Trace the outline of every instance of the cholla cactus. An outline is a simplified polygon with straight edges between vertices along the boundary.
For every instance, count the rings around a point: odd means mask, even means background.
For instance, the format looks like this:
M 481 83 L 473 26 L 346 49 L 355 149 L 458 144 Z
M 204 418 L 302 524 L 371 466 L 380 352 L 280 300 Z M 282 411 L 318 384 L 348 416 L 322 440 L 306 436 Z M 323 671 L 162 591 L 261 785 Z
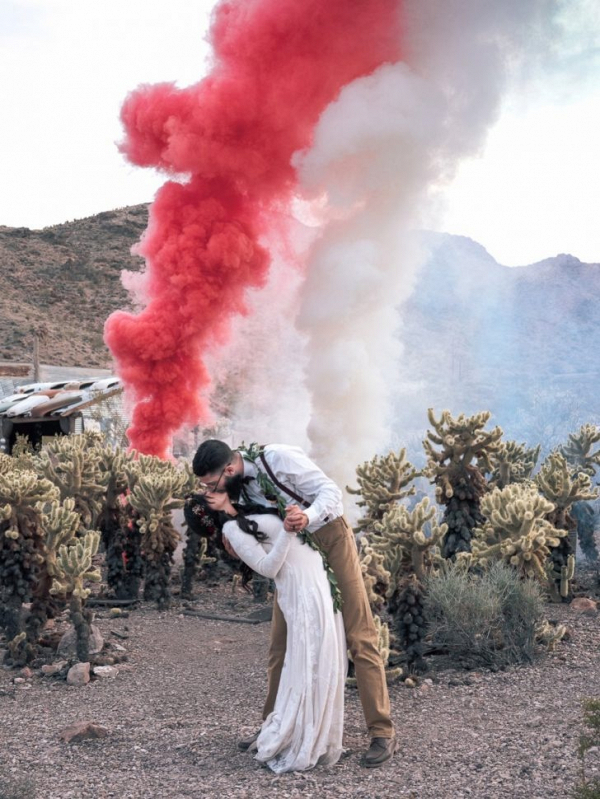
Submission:
M 559 448 L 560 453 L 565 457 L 575 474 L 582 473 L 586 474 L 593 478 L 600 463 L 600 448 L 592 453 L 592 447 L 600 441 L 600 429 L 596 425 L 588 424 L 582 426 L 578 432 L 570 435 L 567 444 Z M 594 536 L 596 524 L 596 515 L 592 506 L 586 501 L 574 502 L 570 512 L 576 524 L 579 543 L 586 558 L 591 561 L 597 561 L 600 557 Z
M 368 566 L 362 569 L 368 591 L 381 590 L 381 586 L 387 584 L 386 595 L 388 610 L 393 618 L 393 628 L 398 644 L 405 654 L 410 671 L 421 671 L 425 669 L 422 641 L 426 633 L 426 625 L 422 605 L 423 590 L 419 581 L 428 573 L 439 556 L 437 547 L 447 530 L 446 524 L 437 524 L 438 511 L 426 497 L 411 510 L 402 505 L 394 505 L 386 512 L 381 521 L 375 523 L 375 531 L 370 537 L 370 546 L 367 553 Z M 369 586 L 368 580 L 375 582 L 374 586 Z
M 429 498 L 426 497 L 411 510 L 402 505 L 395 505 L 386 513 L 381 521 L 375 524 L 375 533 L 370 538 L 372 548 L 384 556 L 383 566 L 390 574 L 390 584 L 388 590 L 388 597 L 394 593 L 403 577 L 415 573 L 418 579 L 423 579 L 430 569 L 437 555 L 437 548 L 448 529 L 446 524 L 438 525 L 437 517 L 438 513 L 437 508 L 430 504 Z
M 0 453 L 0 475 L 15 471 L 14 461 L 13 461 L 12 457 L 3 453 Z
M 92 559 L 97 553 L 100 540 L 100 533 L 96 531 L 87 531 L 83 536 L 72 541 L 68 545 L 64 544 L 60 546 L 54 567 L 56 571 L 51 592 L 57 595 L 71 595 L 79 600 L 86 599 L 92 590 L 84 585 L 86 580 L 99 582 L 101 578 L 100 572 L 92 566 Z
M 524 442 L 520 444 L 515 441 L 510 440 L 501 443 L 491 459 L 493 469 L 489 479 L 489 483 L 491 487 L 503 488 L 512 483 L 519 483 L 530 480 L 538 459 L 540 451 L 540 445 L 534 448 L 528 448 Z
M 385 555 L 377 551 L 368 543 L 368 539 L 362 538 L 359 557 L 363 579 L 371 608 L 374 613 L 374 616 L 382 610 L 390 583 L 391 577 L 390 572 L 384 567 Z
M 552 555 L 553 565 L 556 576 L 557 585 L 560 585 L 564 569 L 569 569 L 568 563 L 570 557 L 575 555 L 576 545 L 576 523 L 571 513 L 572 506 L 578 502 L 592 500 L 598 497 L 598 489 L 592 488 L 590 476 L 583 472 L 575 472 L 569 465 L 565 457 L 558 452 L 553 452 L 546 459 L 535 480 L 541 492 L 556 506 L 547 518 L 556 527 L 567 532 L 559 546 L 553 550 Z
M 70 617 L 76 632 L 76 649 L 78 659 L 82 662 L 89 662 L 89 639 L 91 620 L 91 614 L 83 608 L 84 600 L 90 595 L 90 589 L 84 585 L 86 581 L 99 582 L 101 578 L 100 572 L 92 566 L 92 559 L 96 555 L 100 541 L 100 533 L 96 531 L 87 531 L 84 535 L 66 544 L 60 546 L 54 567 L 56 572 L 51 590 L 52 594 L 70 597 Z
M 57 499 L 49 503 L 44 503 L 40 521 L 44 536 L 43 562 L 40 568 L 29 615 L 27 619 L 27 638 L 30 648 L 30 655 L 34 654 L 39 635 L 49 616 L 57 614 L 58 608 L 50 593 L 54 579 L 58 577 L 59 571 L 57 563 L 60 548 L 71 544 L 75 541 L 77 533 L 81 525 L 79 514 L 75 512 L 75 502 L 73 498 L 69 498 L 60 503 Z
M 511 484 L 502 489 L 496 488 L 482 499 L 482 511 L 487 519 L 483 527 L 475 531 L 476 536 L 473 542 L 472 554 L 474 562 L 485 567 L 495 560 L 501 560 L 517 569 L 525 576 L 534 578 L 546 587 L 553 599 L 559 599 L 560 592 L 557 587 L 550 557 L 552 550 L 559 546 L 561 539 L 566 536 L 566 531 L 555 528 L 548 519 L 554 508 L 554 504 L 540 494 L 533 483 Z M 564 586 L 564 578 L 568 573 L 560 576 Z
M 41 504 L 57 498 L 58 492 L 51 483 L 33 472 L 16 470 L 0 472 L 0 622 L 5 628 L 9 640 L 20 633 L 20 611 L 22 603 L 30 601 L 44 560 L 44 533 L 41 521 Z
M 408 670 L 413 673 L 427 671 L 427 665 L 423 659 L 424 647 L 424 639 L 427 633 L 427 622 L 424 604 L 425 592 L 423 586 L 414 574 L 413 575 L 404 579 L 398 586 L 389 603 L 389 609 L 393 616 L 394 631 L 396 638 L 405 654 Z
M 128 468 L 135 458 L 135 452 L 112 448 L 101 442 L 97 442 L 94 447 L 98 455 L 98 467 L 106 484 L 106 490 L 99 522 L 105 554 L 107 585 L 117 599 L 136 599 L 143 571 L 139 549 L 139 531 L 131 529 L 131 521 L 124 512 L 125 503 L 124 498 L 129 489 Z
M 157 600 L 159 607 L 167 607 L 170 598 L 169 581 L 174 552 L 180 539 L 179 533 L 173 527 L 171 512 L 184 504 L 183 494 L 188 482 L 188 475 L 171 464 L 151 456 L 141 456 L 137 462 L 128 468 L 131 488 L 127 501 L 137 514 L 136 524 L 142 536 L 142 548 L 145 565 L 145 580 L 144 599 L 149 600 Z
M 10 458 L 12 459 L 13 469 L 31 471 L 37 471 L 37 455 L 28 437 L 24 435 L 17 434 L 15 443 L 12 449 Z
M 574 502 L 592 500 L 598 497 L 598 489 L 592 488 L 590 476 L 583 472 L 575 472 L 569 465 L 565 457 L 558 452 L 553 452 L 545 460 L 535 480 L 544 496 L 555 504 L 555 524 L 562 529 L 573 529 L 572 521 L 569 516 L 569 509 Z
M 546 647 L 552 652 L 555 648 L 556 644 L 564 637 L 567 632 L 567 626 L 560 624 L 551 624 L 548 620 L 544 619 L 537 626 L 535 634 L 536 642 Z
M 426 474 L 436 486 L 436 499 L 446 507 L 443 521 L 449 526 L 442 548 L 442 555 L 446 558 L 454 558 L 457 553 L 470 551 L 473 529 L 483 523 L 480 507 L 481 498 L 488 490 L 482 471 L 492 472 L 492 458 L 499 450 L 502 431 L 499 426 L 487 432 L 484 428 L 492 414 L 484 412 L 468 417 L 461 415 L 455 418 L 447 411 L 443 411 L 440 420 L 436 419 L 430 408 L 427 415 L 434 430 L 427 433 L 427 438 L 423 443 L 428 459 Z
M 377 521 L 400 500 L 415 493 L 415 487 L 409 484 L 420 474 L 410 462 L 406 460 L 406 449 L 401 449 L 398 454 L 391 452 L 385 456 L 376 456 L 371 460 L 364 463 L 356 469 L 358 489 L 345 488 L 351 495 L 361 495 L 361 500 L 357 502 L 357 506 L 365 509 L 363 517 L 359 520 L 355 533 L 367 532 L 371 531 Z
M 593 478 L 600 464 L 600 447 L 593 452 L 592 447 L 600 442 L 600 427 L 592 424 L 585 424 L 575 433 L 569 435 L 568 443 L 559 448 L 559 451 L 569 463 L 575 472 L 580 473 L 582 472 Z
M 108 475 L 100 469 L 100 453 L 95 445 L 100 439 L 97 433 L 87 433 L 80 435 L 56 437 L 40 452 L 38 460 L 40 472 L 59 489 L 61 499 L 74 498 L 76 511 L 81 516 L 82 530 L 95 528 L 101 513 L 108 484 Z

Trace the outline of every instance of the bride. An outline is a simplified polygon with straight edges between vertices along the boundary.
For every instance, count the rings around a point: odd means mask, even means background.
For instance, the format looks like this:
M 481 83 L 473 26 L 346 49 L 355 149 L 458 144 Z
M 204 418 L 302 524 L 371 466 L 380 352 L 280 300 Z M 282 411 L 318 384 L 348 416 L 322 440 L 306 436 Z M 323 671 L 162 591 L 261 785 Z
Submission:
M 277 773 L 310 769 L 316 765 L 334 764 L 341 757 L 347 653 L 342 615 L 335 612 L 329 584 L 320 554 L 305 544 L 293 533 L 286 532 L 280 518 L 272 513 L 272 509 L 254 506 L 250 509 L 234 505 L 226 492 L 210 493 L 205 500 L 213 511 L 218 511 L 219 524 L 223 524 L 222 533 L 241 560 L 258 574 L 274 580 L 277 592 L 277 599 L 286 621 L 288 631 L 285 658 L 273 712 L 266 718 L 256 741 L 256 759 Z

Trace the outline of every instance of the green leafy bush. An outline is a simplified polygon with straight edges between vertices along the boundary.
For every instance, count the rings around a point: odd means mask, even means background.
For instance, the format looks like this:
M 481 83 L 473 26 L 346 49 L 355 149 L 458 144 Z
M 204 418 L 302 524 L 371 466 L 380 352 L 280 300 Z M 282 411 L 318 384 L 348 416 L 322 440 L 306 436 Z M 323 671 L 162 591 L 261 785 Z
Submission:
M 539 585 L 528 579 L 521 579 L 514 569 L 499 562 L 480 574 L 470 574 L 461 562 L 447 565 L 441 572 L 429 578 L 426 583 L 425 611 L 433 641 L 447 649 L 451 657 L 464 667 L 485 667 L 495 669 L 514 663 L 532 662 L 536 646 L 536 630 L 542 618 L 543 598 Z

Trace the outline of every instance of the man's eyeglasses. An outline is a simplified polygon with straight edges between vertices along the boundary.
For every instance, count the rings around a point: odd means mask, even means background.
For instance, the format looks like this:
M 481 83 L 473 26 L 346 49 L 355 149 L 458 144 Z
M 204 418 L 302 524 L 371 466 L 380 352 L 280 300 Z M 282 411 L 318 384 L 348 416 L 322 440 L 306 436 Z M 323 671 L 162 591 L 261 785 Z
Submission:
M 218 479 L 214 482 L 204 483 L 206 482 L 198 482 L 198 489 L 199 493 L 203 494 L 212 493 L 217 493 L 219 485 L 224 474 L 225 470 L 229 464 L 226 465 L 221 472 Z

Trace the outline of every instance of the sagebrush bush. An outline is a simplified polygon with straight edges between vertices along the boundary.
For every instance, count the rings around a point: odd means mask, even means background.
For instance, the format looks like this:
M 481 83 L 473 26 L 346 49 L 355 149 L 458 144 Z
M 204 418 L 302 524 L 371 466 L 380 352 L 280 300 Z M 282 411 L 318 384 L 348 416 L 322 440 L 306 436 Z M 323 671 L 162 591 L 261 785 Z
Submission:
M 446 648 L 453 659 L 463 666 L 497 668 L 516 663 L 531 662 L 535 652 L 537 627 L 543 614 L 543 596 L 539 585 L 531 580 L 521 578 L 513 568 L 499 562 L 480 574 L 469 573 L 461 564 L 448 564 L 442 572 L 429 578 L 426 585 L 425 613 L 434 642 Z

